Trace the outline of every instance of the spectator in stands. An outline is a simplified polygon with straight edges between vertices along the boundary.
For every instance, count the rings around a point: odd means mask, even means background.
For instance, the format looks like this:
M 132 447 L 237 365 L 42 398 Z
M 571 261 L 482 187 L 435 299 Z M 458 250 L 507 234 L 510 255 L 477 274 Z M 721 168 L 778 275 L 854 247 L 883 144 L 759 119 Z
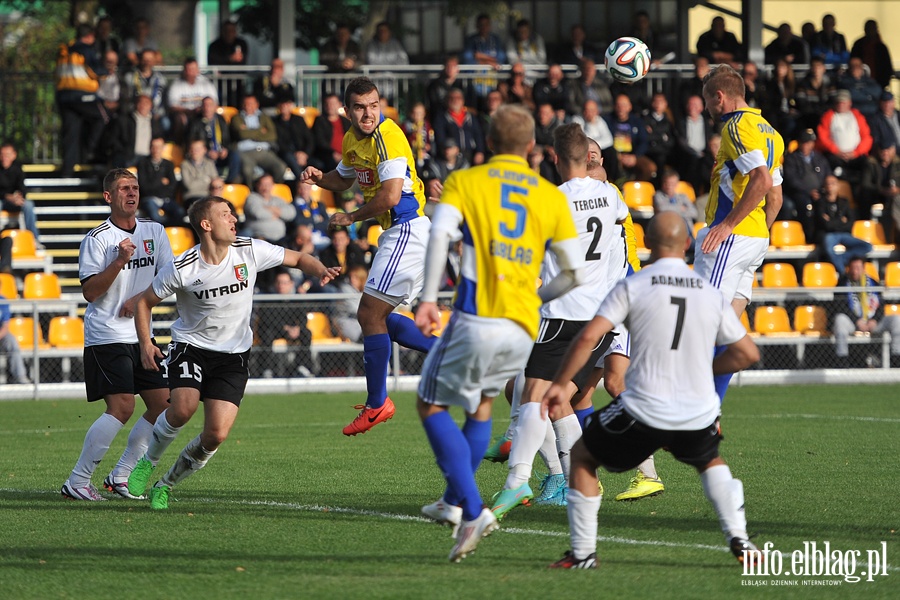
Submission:
M 8 237 L 0 237 L 0 273 L 12 273 L 12 257 L 13 241 L 12 237 L 6 236 Z
M 839 66 L 845 64 L 849 60 L 850 54 L 844 35 L 835 30 L 836 20 L 833 14 L 827 13 L 822 18 L 822 29 L 815 34 L 811 47 L 811 55 L 821 57 L 826 64 L 834 66 Z
M 599 145 L 603 159 L 603 165 L 607 172 L 609 178 L 613 181 L 619 179 L 620 173 L 618 154 L 614 146 L 614 139 L 608 123 L 601 115 L 599 105 L 593 100 L 588 100 L 584 103 L 582 113 L 572 118 L 572 122 L 579 123 L 587 136 Z
M 458 79 L 459 73 L 459 58 L 455 55 L 448 55 L 444 60 L 443 69 L 437 77 L 429 83 L 426 89 L 426 110 L 429 118 L 434 118 L 434 116 L 446 110 L 447 100 L 450 90 L 454 88 L 464 92 L 463 82 Z
M 499 37 L 491 31 L 492 27 L 491 18 L 486 14 L 479 14 L 476 19 L 476 32 L 465 39 L 461 62 L 468 65 L 483 65 L 483 71 L 471 82 L 477 99 L 485 97 L 489 91 L 496 88 L 498 84 L 497 77 L 495 73 L 502 65 L 513 61 L 509 60 L 503 44 Z M 436 113 L 431 113 L 433 120 Z
M 330 217 L 325 204 L 313 198 L 312 186 L 309 182 L 300 180 L 297 184 L 297 190 L 294 196 L 293 204 L 296 210 L 295 225 L 309 225 L 310 240 L 315 248 L 324 248 L 330 243 L 328 236 L 328 222 Z M 309 253 L 316 253 L 315 250 Z
M 95 26 L 95 40 L 94 47 L 95 53 L 99 56 L 106 56 L 106 52 L 114 52 L 118 57 L 120 50 L 120 41 L 113 33 L 113 26 L 111 16 L 105 15 L 98 20 Z
M 357 313 L 360 298 L 368 277 L 368 270 L 363 265 L 354 265 L 337 285 L 337 291 L 343 294 L 352 294 L 348 297 L 335 303 L 332 321 L 337 332 L 341 337 L 355 343 L 362 342 L 362 330 L 358 322 Z
M 207 155 L 207 147 L 204 139 L 194 139 L 189 143 L 187 155 L 181 165 L 181 180 L 183 204 L 185 210 L 195 201 L 208 195 L 210 187 L 214 180 L 219 179 L 215 163 Z
M 366 267 L 366 262 L 363 252 L 351 241 L 349 233 L 345 227 L 338 227 L 331 230 L 329 235 L 331 244 L 319 252 L 319 258 L 325 266 L 332 267 L 337 266 L 341 267 L 341 274 L 334 279 L 330 285 L 338 286 L 346 280 L 349 272 L 354 267 L 359 266 Z
M 302 117 L 293 113 L 294 103 L 291 98 L 283 98 L 277 106 L 278 114 L 273 118 L 276 131 L 278 155 L 287 165 L 294 175 L 296 182 L 300 180 L 302 171 L 307 167 L 315 145 L 313 134 Z
M 775 62 L 773 75 L 766 87 L 766 97 L 762 109 L 762 115 L 786 140 L 793 137 L 800 114 L 796 106 L 795 91 L 796 87 L 795 76 L 792 65 L 780 57 Z
M 246 65 L 249 47 L 247 41 L 239 37 L 237 23 L 229 20 L 222 23 L 220 29 L 220 36 L 208 46 L 208 65 L 234 66 Z
M 696 204 L 699 215 L 704 216 L 710 187 L 712 169 L 716 166 L 716 159 L 721 146 L 721 134 L 714 133 L 710 137 L 707 143 L 706 151 L 700 161 L 698 168 L 699 174 L 698 178 L 699 184 L 694 186 L 695 192 L 697 196 Z
M 536 106 L 533 94 L 533 87 L 526 82 L 526 69 L 524 64 L 520 63 L 516 63 L 512 65 L 509 78 L 499 83 L 497 88 L 500 92 L 503 103 L 510 104 L 520 104 L 530 111 L 534 111 Z
M 676 139 L 678 149 L 680 172 L 685 174 L 685 180 L 689 181 L 696 189 L 700 189 L 707 184 L 701 172 L 700 165 L 708 151 L 708 143 L 714 131 L 712 123 L 703 114 L 704 105 L 702 97 L 697 96 L 690 96 L 687 101 L 685 109 L 685 116 L 677 119 L 675 123 Z
M 868 119 L 872 118 L 877 111 L 882 88 L 875 80 L 866 75 L 862 59 L 858 57 L 853 57 L 849 60 L 847 72 L 838 80 L 838 88 L 849 90 L 853 107 Z
M 409 57 L 402 45 L 393 35 L 390 26 L 385 20 L 376 25 L 375 35 L 366 48 L 366 61 L 367 65 L 388 66 L 409 64 Z M 380 94 L 387 99 L 389 105 L 394 106 L 397 98 L 395 89 L 394 78 L 391 73 L 385 73 L 386 77 L 379 77 L 377 83 Z
M 826 73 L 826 66 L 824 60 L 819 56 L 813 56 L 810 61 L 810 66 L 809 70 L 802 80 L 798 83 L 795 95 L 800 116 L 799 129 L 817 128 L 822 116 L 831 104 L 836 90 L 830 75 Z
M 878 24 L 875 20 L 866 20 L 864 27 L 864 36 L 854 43 L 850 53 L 851 58 L 856 57 L 860 58 L 864 64 L 869 67 L 871 77 L 883 88 L 889 86 L 893 73 L 893 66 L 888 47 L 881 41 Z
M 176 200 L 176 192 L 177 182 L 173 163 L 162 156 L 166 141 L 161 137 L 154 137 L 150 143 L 150 154 L 137 161 L 137 176 L 140 183 L 140 208 L 147 217 L 166 226 L 180 226 L 184 224 L 185 210 Z
M 172 83 L 167 92 L 169 116 L 171 120 L 171 137 L 177 144 L 184 141 L 188 123 L 199 115 L 203 100 L 207 97 L 214 98 L 218 103 L 218 93 L 215 86 L 210 80 L 200 73 L 199 65 L 196 58 L 189 57 L 184 60 L 182 73 L 178 79 Z
M 836 312 L 832 327 L 835 337 L 835 353 L 840 359 L 849 357 L 849 337 L 858 332 L 879 335 L 889 331 L 891 335 L 890 367 L 900 367 L 900 318 L 893 315 L 884 315 L 880 295 L 877 291 L 866 289 L 878 287 L 878 282 L 866 274 L 864 260 L 860 255 L 854 255 L 848 260 L 847 273 L 840 278 L 839 287 L 858 288 L 854 291 L 848 291 L 844 297 L 836 295 L 835 300 Z
M 411 108 L 406 119 L 401 126 L 406 136 L 415 159 L 417 172 L 421 172 L 424 167 L 428 157 L 432 151 L 432 145 L 434 134 L 430 121 L 427 119 L 425 105 L 418 101 Z
M 536 116 L 535 131 L 535 137 L 536 145 L 542 146 L 543 154 L 543 164 L 539 165 L 541 174 L 549 173 L 548 179 L 553 182 L 559 184 L 559 176 L 555 168 L 555 152 L 553 142 L 553 131 L 563 123 L 550 103 L 538 104 Z
M 272 176 L 275 182 L 282 183 L 287 165 L 277 156 L 277 133 L 272 119 L 260 111 L 256 96 L 248 95 L 243 99 L 241 112 L 233 117 L 230 125 L 233 148 L 240 156 L 242 180 L 246 183 L 254 181 L 254 171 L 258 167 Z M 233 179 L 230 173 L 228 179 Z
M 484 135 L 486 136 L 490 129 L 492 121 L 498 109 L 504 104 L 502 96 L 499 90 L 492 90 L 486 97 L 483 108 L 478 115 L 479 124 Z M 486 160 L 493 156 L 493 151 L 490 146 L 486 142 L 485 149 L 485 158 Z
M 9 305 L 6 298 L 0 295 L 0 353 L 6 356 L 9 364 L 9 370 L 12 381 L 10 382 L 17 384 L 31 384 L 32 382 L 28 377 L 21 350 L 16 337 L 9 332 L 9 323 L 11 316 Z
M 28 199 L 23 168 L 17 156 L 17 150 L 11 141 L 4 141 L 0 146 L 0 209 L 16 215 L 21 214 L 24 220 L 25 228 L 32 233 L 37 244 L 41 248 L 34 203 Z
M 552 148 L 548 149 L 544 146 L 540 144 L 535 144 L 531 151 L 527 154 L 527 161 L 531 169 L 546 179 L 555 183 L 558 176 L 552 162 L 547 159 L 549 153 L 552 153 Z M 551 109 L 548 114 L 553 114 Z M 553 119 L 556 119 L 554 114 Z
M 122 80 L 118 71 L 118 56 L 115 51 L 110 50 L 99 56 L 104 56 L 103 60 L 105 75 L 100 77 L 100 83 L 98 91 L 98 96 L 102 104 L 102 108 L 105 112 L 108 123 L 118 117 L 118 113 L 122 97 Z
M 692 200 L 685 194 L 677 191 L 677 187 L 681 177 L 677 171 L 668 168 L 663 170 L 661 177 L 661 185 L 654 195 L 653 200 L 654 213 L 658 214 L 662 212 L 676 212 L 684 219 L 689 233 L 693 240 L 693 227 L 699 216 Z
M 166 111 L 167 93 L 167 82 L 164 76 L 155 70 L 157 53 L 151 49 L 147 49 L 140 52 L 138 65 L 125 73 L 122 79 L 123 86 L 122 95 L 123 113 L 130 111 L 138 97 L 144 95 L 150 97 L 152 101 L 152 112 L 166 132 L 170 127 L 169 118 Z
M 710 70 L 709 61 L 705 56 L 698 56 L 693 59 L 694 69 L 694 75 L 689 79 L 682 81 L 679 87 L 677 110 L 680 112 L 678 116 L 683 115 L 688 99 L 692 96 L 697 96 L 702 98 L 703 80 Z
M 139 18 L 135 21 L 134 28 L 134 35 L 125 40 L 122 47 L 122 52 L 125 58 L 126 66 L 137 67 L 141 55 L 144 50 L 151 50 L 156 54 L 157 62 L 159 62 L 159 45 L 156 41 L 150 34 L 150 25 L 148 20 L 144 18 Z
M 815 238 L 816 208 L 820 198 L 820 191 L 824 186 L 826 176 L 831 175 L 831 169 L 827 160 L 821 153 L 815 150 L 816 136 L 813 129 L 805 129 L 799 133 L 797 150 L 784 156 L 784 194 L 782 210 L 778 218 L 796 219 L 803 227 L 807 243 L 813 243 Z
M 202 139 L 206 142 L 207 150 L 207 157 L 214 161 L 220 174 L 224 173 L 226 168 L 230 179 L 236 177 L 240 170 L 240 162 L 239 153 L 230 153 L 231 139 L 230 128 L 224 117 L 218 113 L 218 103 L 214 97 L 206 97 L 201 102 L 200 113 L 190 122 L 188 140 Z
M 446 141 L 450 139 L 455 140 L 461 152 L 472 165 L 479 165 L 484 162 L 486 145 L 484 136 L 477 118 L 465 106 L 462 92 L 453 88 L 448 97 L 448 109 L 434 118 L 433 122 L 435 145 L 439 148 L 446 147 Z
M 265 173 L 255 182 L 254 191 L 248 197 L 244 207 L 245 220 L 245 235 L 265 240 L 277 245 L 284 238 L 287 232 L 287 224 L 293 222 L 296 216 L 296 210 L 293 204 L 273 194 L 274 180 L 270 174 Z
M 745 86 L 745 100 L 750 108 L 757 108 L 761 109 L 766 103 L 767 96 L 765 82 L 759 79 L 759 74 L 757 65 L 751 61 L 746 61 L 743 66 L 742 72 L 742 76 Z
M 298 295 L 298 289 L 289 270 L 283 267 L 275 270 L 271 293 L 285 297 L 286 302 L 264 302 L 256 303 L 257 329 L 260 345 L 260 363 L 264 369 L 263 376 L 286 377 L 313 377 L 311 369 L 313 363 L 310 351 L 311 333 L 307 327 L 307 313 L 303 306 L 297 306 L 289 302 Z M 285 340 L 289 351 L 273 352 L 273 344 L 276 340 Z
M 812 49 L 814 45 L 816 33 L 816 26 L 810 21 L 804 21 L 801 26 L 801 32 L 800 37 L 805 44 L 810 58 L 812 57 Z
M 104 74 L 102 62 L 92 49 L 95 41 L 93 26 L 82 24 L 76 27 L 76 40 L 60 50 L 56 67 L 56 102 L 62 122 L 60 140 L 63 163 L 61 172 L 64 177 L 72 177 L 75 164 L 85 161 L 94 161 L 98 143 L 102 135 L 106 121 L 97 94 L 99 87 L 99 76 Z
M 653 95 L 651 102 L 651 108 L 643 112 L 642 118 L 648 134 L 648 144 L 647 157 L 654 162 L 660 171 L 675 158 L 671 156 L 676 146 L 677 136 L 665 93 L 658 92 Z
M 336 73 L 344 73 L 356 71 L 362 58 L 362 54 L 359 44 L 351 38 L 352 34 L 350 26 L 342 22 L 336 25 L 334 34 L 324 46 L 320 53 L 320 63 L 328 67 L 329 72 Z
M 656 176 L 657 165 L 645 155 L 648 149 L 649 137 L 642 121 L 632 110 L 632 103 L 627 95 L 621 94 L 615 97 L 614 110 L 606 119 L 614 139 L 614 147 L 618 153 L 619 161 L 623 176 L 629 180 L 652 181 Z
M 253 95 L 257 97 L 261 108 L 265 113 L 274 117 L 279 103 L 286 101 L 294 102 L 296 100 L 294 86 L 284 78 L 284 62 L 279 57 L 272 60 L 269 74 L 255 78 L 252 89 Z
M 838 195 L 838 179 L 833 175 L 827 175 L 825 179 L 825 185 L 821 194 L 821 198 L 817 205 L 816 233 L 819 250 L 824 253 L 839 273 L 843 273 L 847 257 L 854 256 L 864 256 L 872 251 L 872 245 L 865 241 L 854 237 L 851 232 L 855 217 L 852 208 L 848 199 Z M 844 254 L 836 254 L 835 247 L 839 245 L 843 245 L 845 249 Z
M 564 122 L 568 116 L 580 113 L 580 107 L 570 107 L 569 102 L 571 93 L 560 64 L 552 64 L 547 67 L 547 76 L 536 81 L 533 89 L 533 97 L 536 105 L 547 103 L 551 104 L 556 112 L 559 119 Z M 570 113 L 570 109 L 576 111 Z
M 897 111 L 894 96 L 890 91 L 882 91 L 880 98 L 878 111 L 869 121 L 874 146 L 881 148 L 891 145 L 900 149 L 900 115 Z
M 531 23 L 528 19 L 519 19 L 516 24 L 515 28 L 506 46 L 506 56 L 510 63 L 520 62 L 527 66 L 540 68 L 547 64 L 547 54 L 544 40 L 542 36 L 533 30 Z
M 329 94 L 324 98 L 323 107 L 323 113 L 316 117 L 312 129 L 315 141 L 314 160 L 314 165 L 324 171 L 333 170 L 341 159 L 343 138 L 350 127 L 350 121 L 339 113 L 343 101 L 335 94 Z
M 860 195 L 861 201 L 869 205 L 880 202 L 883 206 L 881 217 L 881 221 L 888 243 L 895 243 L 900 240 L 895 230 L 900 231 L 900 159 L 897 155 L 896 145 L 889 143 L 884 146 L 876 145 L 872 155 L 868 158 L 860 187 Z
M 158 137 L 163 137 L 165 132 L 160 122 L 152 113 L 153 100 L 148 95 L 141 95 L 137 97 L 132 111 L 112 121 L 108 126 L 108 131 L 105 138 L 109 161 L 112 168 L 124 168 L 135 166 L 140 159 L 147 157 L 150 153 L 151 140 Z
M 584 60 L 598 61 L 602 60 L 603 56 L 602 49 L 597 48 L 594 44 L 586 41 L 586 34 L 584 26 L 579 23 L 575 23 L 570 30 L 570 39 L 564 43 L 558 56 L 558 63 L 568 65 L 582 65 Z
M 827 157 L 835 175 L 852 183 L 858 183 L 866 158 L 873 145 L 869 127 L 865 119 L 856 109 L 852 108 L 850 92 L 846 90 L 840 90 L 836 93 L 834 108 L 825 112 L 817 129 L 818 149 Z
M 743 47 L 734 34 L 726 30 L 725 18 L 717 16 L 712 19 L 710 30 L 700 35 L 697 42 L 697 54 L 704 57 L 712 64 L 728 63 L 737 68 L 733 63 L 739 63 L 743 61 L 744 54 Z
M 660 41 L 652 27 L 649 13 L 645 10 L 641 9 L 634 13 L 632 21 L 632 28 L 629 35 L 638 39 L 644 42 L 650 50 L 651 54 L 651 64 L 657 64 L 664 55 L 663 49 L 659 43 Z
M 461 152 L 457 142 L 454 138 L 449 138 L 444 141 L 444 146 L 439 148 L 436 157 L 432 159 L 423 174 L 423 180 L 428 184 L 432 179 L 436 179 L 443 183 L 452 172 L 468 168 L 470 164 Z
M 591 59 L 586 59 L 581 62 L 580 77 L 576 80 L 569 83 L 570 98 L 568 104 L 568 109 L 571 113 L 576 115 L 580 113 L 587 100 L 594 100 L 603 114 L 612 110 L 612 95 L 608 84 L 597 76 L 597 70 L 595 61 Z
M 778 26 L 777 36 L 772 42 L 765 47 L 764 54 L 765 63 L 774 65 L 780 58 L 790 65 L 795 64 L 808 64 L 809 60 L 808 48 L 801 38 L 793 34 L 792 29 L 789 23 L 785 22 Z

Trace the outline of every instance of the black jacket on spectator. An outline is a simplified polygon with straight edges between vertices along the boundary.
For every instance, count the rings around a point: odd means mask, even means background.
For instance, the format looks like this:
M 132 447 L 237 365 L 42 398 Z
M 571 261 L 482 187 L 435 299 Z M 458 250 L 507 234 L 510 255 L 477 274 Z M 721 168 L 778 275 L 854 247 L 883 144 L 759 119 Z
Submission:
M 293 85 L 283 80 L 280 84 L 276 85 L 272 84 L 268 75 L 265 75 L 254 80 L 253 85 L 252 92 L 259 102 L 260 108 L 274 108 L 280 103 L 284 101 L 296 102 Z
M 318 256 L 323 265 L 327 267 L 342 267 L 340 275 L 331 282 L 331 285 L 336 285 L 348 279 L 348 275 L 352 268 L 356 266 L 362 266 L 368 269 L 368 264 L 366 260 L 365 252 L 358 246 L 352 242 L 347 247 L 344 266 L 340 263 L 334 248 L 330 245 L 319 252 Z
M 893 120 L 896 125 L 900 120 L 900 112 L 895 111 L 890 119 L 880 111 L 868 120 L 873 141 L 873 147 L 883 148 L 889 145 L 895 146 L 900 153 L 900 139 L 897 139 L 894 129 L 889 121 Z
M 140 185 L 140 191 L 141 197 L 153 197 L 174 199 L 177 184 L 173 162 L 163 158 L 158 165 L 154 165 L 149 156 L 139 160 L 137 164 L 137 174 Z M 169 180 L 168 184 L 162 182 L 163 177 Z
M 836 202 L 829 202 L 823 199 L 818 203 L 816 213 L 816 243 L 820 245 L 823 243 L 825 234 L 838 232 L 849 233 L 852 231 L 852 225 L 855 220 L 855 215 L 849 202 L 846 198 L 838 197 Z M 824 219 L 827 215 L 828 219 Z
M 564 110 L 569 114 L 580 114 L 580 106 L 577 111 L 573 111 L 569 103 L 570 98 L 569 83 L 564 78 L 557 87 L 552 87 L 548 79 L 544 78 L 536 81 L 533 87 L 533 91 L 532 96 L 536 106 L 548 103 L 553 107 L 554 111 Z
M 11 194 L 17 191 L 24 195 L 26 194 L 25 177 L 21 162 L 18 160 L 13 161 L 9 168 L 5 169 L 0 165 L 0 198 L 5 197 L 6 194 Z
M 648 147 L 646 155 L 657 164 L 657 168 L 661 171 L 664 165 L 673 163 L 672 153 L 675 148 L 677 139 L 674 124 L 667 114 L 660 120 L 656 120 L 651 111 L 645 111 L 642 117 L 648 134 Z
M 192 140 L 201 139 L 206 141 L 209 148 L 214 149 L 215 145 L 212 140 L 217 140 L 218 146 L 225 148 L 230 148 L 231 144 L 231 135 L 229 125 L 221 115 L 216 114 L 213 121 L 212 119 L 208 121 L 199 116 L 193 119 L 189 125 L 188 141 Z
M 273 119 L 276 130 L 279 153 L 291 153 L 300 151 L 312 155 L 315 145 L 313 134 L 302 117 L 292 114 L 289 120 L 285 121 L 278 114 Z
M 470 104 L 470 99 L 466 93 L 465 85 L 458 78 L 450 84 L 442 72 L 438 77 L 430 82 L 426 88 L 425 97 L 425 101 L 426 109 L 429 119 L 432 119 L 446 110 L 447 106 L 447 97 L 452 89 L 458 89 L 462 91 L 467 99 L 466 104 Z
M 136 121 L 133 113 L 128 113 L 110 122 L 104 134 L 104 145 L 108 158 L 114 166 L 132 164 L 135 156 L 134 148 L 136 133 Z M 158 119 L 154 118 L 151 121 L 151 138 L 161 137 L 165 134 Z
M 485 139 L 478 120 L 471 112 L 467 111 L 461 128 L 446 110 L 432 120 L 436 150 L 434 155 L 439 156 L 440 149 L 444 147 L 446 140 L 451 139 L 456 140 L 461 152 L 471 164 L 476 153 L 484 153 L 486 149 Z
M 831 168 L 826 158 L 820 153 L 814 150 L 807 161 L 799 150 L 785 155 L 783 164 L 785 201 L 791 201 L 797 213 L 797 219 L 803 227 L 808 243 L 813 243 L 817 202 L 812 199 L 810 192 L 823 189 L 826 176 L 831 174 Z
M 823 113 L 831 107 L 835 88 L 829 76 L 825 75 L 820 86 L 816 88 L 810 75 L 808 74 L 803 79 L 799 81 L 796 89 L 795 96 L 797 107 L 800 112 L 800 120 L 799 129 L 816 129 Z

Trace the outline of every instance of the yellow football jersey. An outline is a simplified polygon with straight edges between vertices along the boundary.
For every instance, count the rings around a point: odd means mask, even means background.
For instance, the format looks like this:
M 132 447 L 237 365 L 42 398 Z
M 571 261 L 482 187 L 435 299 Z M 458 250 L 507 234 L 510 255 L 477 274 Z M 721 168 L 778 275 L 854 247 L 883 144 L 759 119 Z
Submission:
M 343 138 L 342 159 L 337 171 L 344 177 L 356 177 L 366 202 L 370 202 L 380 188 L 383 175 L 397 173 L 397 166 L 393 159 L 405 159 L 406 164 L 400 174 L 404 179 L 400 202 L 388 212 L 383 213 L 376 218 L 384 230 L 394 225 L 406 222 L 424 214 L 423 208 L 425 203 L 424 186 L 416 171 L 414 158 L 406 136 L 396 123 L 382 115 L 382 119 L 372 135 L 357 139 L 353 129 L 349 130 Z
M 784 146 L 782 137 L 760 114 L 760 109 L 745 108 L 724 115 L 721 145 L 713 167 L 709 199 L 706 210 L 706 222 L 712 226 L 721 222 L 740 199 L 749 181 L 749 171 L 764 164 L 772 174 L 774 185 L 780 185 Z M 733 230 L 734 234 L 766 238 L 769 234 L 765 219 L 764 200 Z
M 463 244 L 461 272 L 454 305 L 456 310 L 488 318 L 507 318 L 519 324 L 534 338 L 537 334 L 541 301 L 535 288 L 546 250 L 551 244 L 578 237 L 566 197 L 557 187 L 534 172 L 523 158 L 512 155 L 497 155 L 486 164 L 453 173 L 444 184 L 441 202 L 455 207 L 462 215 Z

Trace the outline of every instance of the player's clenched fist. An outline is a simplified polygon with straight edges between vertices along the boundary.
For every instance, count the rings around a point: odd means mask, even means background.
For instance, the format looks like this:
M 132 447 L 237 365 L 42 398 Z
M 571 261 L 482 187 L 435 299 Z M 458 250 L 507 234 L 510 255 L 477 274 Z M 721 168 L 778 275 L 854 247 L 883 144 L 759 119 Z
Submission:
M 117 249 L 119 258 L 126 262 L 130 260 L 136 249 L 136 245 L 129 238 L 125 238 L 118 244 Z
M 322 171 L 314 167 L 307 167 L 301 174 L 301 181 L 307 183 L 316 184 L 322 179 L 323 175 Z

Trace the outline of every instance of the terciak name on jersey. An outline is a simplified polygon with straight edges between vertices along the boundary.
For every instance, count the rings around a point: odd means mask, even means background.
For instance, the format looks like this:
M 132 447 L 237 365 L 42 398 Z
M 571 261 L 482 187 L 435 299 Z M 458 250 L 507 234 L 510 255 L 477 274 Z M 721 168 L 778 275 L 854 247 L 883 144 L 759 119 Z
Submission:
M 573 200 L 572 205 L 576 211 L 591 210 L 602 208 L 608 208 L 609 206 L 608 200 L 604 197 L 585 200 Z

